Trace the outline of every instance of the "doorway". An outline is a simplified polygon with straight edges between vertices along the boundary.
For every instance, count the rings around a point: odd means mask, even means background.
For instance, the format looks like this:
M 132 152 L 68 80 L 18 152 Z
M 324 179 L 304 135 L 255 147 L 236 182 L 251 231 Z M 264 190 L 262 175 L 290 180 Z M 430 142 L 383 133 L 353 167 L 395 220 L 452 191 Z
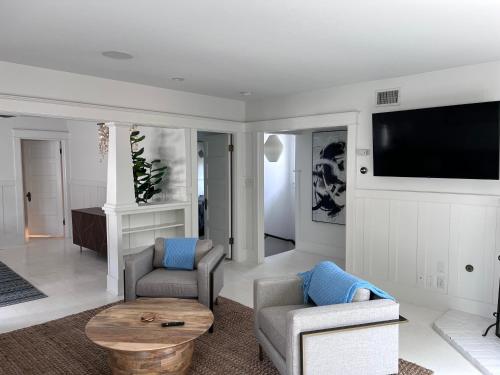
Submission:
M 26 238 L 39 237 L 64 237 L 64 230 L 65 222 L 64 215 L 62 149 L 61 140 L 32 140 L 22 139 L 21 144 L 25 223 L 25 234 Z
M 265 257 L 276 255 L 291 250 L 295 249 L 295 177 L 294 173 L 295 167 L 295 136 L 290 134 L 271 134 L 265 133 L 264 138 L 264 234 Z
M 198 195 L 198 218 L 199 238 L 212 240 L 215 245 L 222 245 L 228 259 L 232 258 L 233 233 L 232 216 L 232 197 L 233 193 L 232 182 L 233 149 L 232 142 L 232 135 L 224 133 L 198 132 L 197 137 L 198 141 L 197 145 Z

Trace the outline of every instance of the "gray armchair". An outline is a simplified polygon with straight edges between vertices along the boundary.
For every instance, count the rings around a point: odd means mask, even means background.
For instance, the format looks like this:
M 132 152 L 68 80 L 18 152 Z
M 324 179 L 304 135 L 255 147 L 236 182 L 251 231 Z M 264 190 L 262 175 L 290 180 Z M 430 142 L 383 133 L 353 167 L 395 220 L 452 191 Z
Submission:
M 125 284 L 124 288 L 125 301 L 131 301 L 139 297 L 188 298 L 198 299 L 198 301 L 211 309 L 223 286 L 223 261 L 225 257 L 223 249 L 220 245 L 213 247 L 211 240 L 199 240 L 196 245 L 195 266 L 194 271 L 184 270 L 169 270 L 164 268 L 162 264 L 164 252 L 164 239 L 158 238 L 153 245 L 138 253 L 125 256 L 124 261 L 125 268 L 124 275 Z
M 255 334 L 259 344 L 259 356 L 262 361 L 264 351 L 282 375 L 312 374 L 316 375 L 351 374 L 362 375 L 391 374 L 398 373 L 398 323 L 406 320 L 399 317 L 399 305 L 391 300 L 379 299 L 325 306 L 311 306 L 303 303 L 302 279 L 296 276 L 255 280 L 254 291 Z

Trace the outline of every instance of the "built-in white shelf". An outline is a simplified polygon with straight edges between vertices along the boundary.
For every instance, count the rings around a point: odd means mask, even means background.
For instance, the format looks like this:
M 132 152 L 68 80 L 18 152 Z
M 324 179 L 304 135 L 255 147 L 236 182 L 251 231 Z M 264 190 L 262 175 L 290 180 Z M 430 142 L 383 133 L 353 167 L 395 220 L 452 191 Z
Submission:
M 143 226 L 130 228 L 124 228 L 123 231 L 124 234 L 128 234 L 135 233 L 152 231 L 166 229 L 180 227 L 182 227 L 186 224 L 182 223 L 166 223 L 164 224 Z
M 191 203 L 184 201 L 170 201 L 164 202 L 141 205 L 131 208 L 129 207 L 120 211 L 121 219 L 122 249 L 123 254 L 135 252 L 155 243 L 155 238 L 160 237 L 168 238 L 175 237 L 191 236 Z

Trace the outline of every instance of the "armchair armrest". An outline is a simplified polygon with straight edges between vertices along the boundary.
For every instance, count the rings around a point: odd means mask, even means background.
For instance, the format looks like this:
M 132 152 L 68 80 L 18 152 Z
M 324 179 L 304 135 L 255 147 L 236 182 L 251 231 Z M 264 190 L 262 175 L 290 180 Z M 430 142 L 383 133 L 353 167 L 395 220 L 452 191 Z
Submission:
M 399 304 L 390 300 L 380 299 L 362 302 L 313 307 L 290 311 L 287 315 L 287 355 L 286 359 L 287 373 L 298 374 L 303 370 L 303 360 L 307 366 L 307 358 L 302 358 L 304 346 L 303 336 L 310 336 L 316 340 L 316 344 L 311 344 L 314 348 L 314 355 L 323 358 L 325 362 L 317 360 L 313 361 L 316 370 L 322 366 L 332 366 L 327 361 L 338 356 L 343 358 L 342 363 L 348 363 L 354 373 L 364 373 L 361 369 L 354 371 L 353 363 L 362 366 L 367 364 L 359 360 L 367 358 L 359 357 L 357 362 L 350 355 L 349 348 L 359 348 L 350 352 L 360 355 L 362 349 L 374 356 L 378 356 L 378 362 L 387 366 L 395 365 L 397 373 L 398 335 L 397 326 L 389 325 L 399 322 Z M 338 373 L 343 373 L 341 367 L 337 365 Z M 375 368 L 371 368 L 372 373 L 378 373 Z M 337 329 L 346 326 L 345 330 Z M 351 330 L 346 330 L 348 325 Z M 353 328 L 361 328 L 354 331 Z M 378 322 L 382 324 L 371 324 Z
M 124 256 L 124 279 L 125 285 L 124 289 L 125 301 L 135 300 L 137 298 L 136 293 L 136 287 L 137 281 L 145 275 L 153 271 L 153 265 L 154 245 L 153 245 L 136 254 L 131 254 Z
M 222 287 L 223 281 L 223 265 L 222 263 L 225 258 L 225 254 L 222 245 L 217 245 L 204 256 L 199 262 L 197 267 L 198 293 L 199 302 L 211 308 L 214 300 Z M 216 279 L 218 285 L 214 285 L 214 279 Z M 219 290 L 214 290 L 215 288 Z
M 261 309 L 265 307 L 303 304 L 304 299 L 303 295 L 302 280 L 299 276 L 291 275 L 293 276 L 288 276 L 258 279 L 254 280 L 254 310 L 256 313 Z

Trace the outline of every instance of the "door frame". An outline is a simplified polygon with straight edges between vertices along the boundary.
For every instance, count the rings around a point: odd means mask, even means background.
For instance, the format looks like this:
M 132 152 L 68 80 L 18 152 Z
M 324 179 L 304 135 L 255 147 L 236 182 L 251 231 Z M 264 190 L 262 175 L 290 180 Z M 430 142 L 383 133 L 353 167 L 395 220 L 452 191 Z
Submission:
M 17 221 L 18 233 L 22 228 L 24 241 L 27 241 L 25 227 L 26 223 L 25 216 L 24 188 L 21 140 L 36 140 L 61 141 L 62 156 L 61 154 L 62 168 L 62 179 L 63 219 L 65 220 L 64 233 L 64 237 L 70 237 L 70 216 L 69 193 L 69 187 L 68 183 L 69 177 L 69 166 L 68 162 L 69 150 L 69 131 L 53 131 L 25 129 L 12 129 L 14 157 L 15 188 L 16 194 L 16 204 L 18 223 Z
M 357 134 L 358 112 L 343 112 L 337 113 L 286 118 L 249 123 L 249 129 L 254 132 L 254 155 L 256 186 L 254 194 L 256 199 L 256 211 L 254 222 L 256 237 L 254 241 L 257 252 L 255 261 L 259 264 L 263 262 L 265 257 L 264 230 L 264 133 L 276 134 L 283 133 L 297 133 L 303 131 L 319 130 L 324 131 L 331 129 L 342 128 L 347 129 L 347 159 L 346 178 L 347 182 L 346 195 L 346 270 L 350 270 L 352 265 L 352 242 L 352 228 L 354 228 L 355 194 L 355 187 L 357 170 L 356 154 Z M 299 178 L 305 178 L 295 173 L 295 194 L 296 216 L 301 214 L 298 203 L 300 196 L 298 189 L 300 182 Z M 296 227 L 296 231 L 300 229 Z
M 237 203 L 234 198 L 235 186 L 237 180 L 235 177 L 235 162 L 237 157 L 235 153 L 236 148 L 235 143 L 236 141 L 235 132 L 225 131 L 215 131 L 199 129 L 193 129 L 191 132 L 191 168 L 192 174 L 191 178 L 192 182 L 192 202 L 197 202 L 192 204 L 192 217 L 197 218 L 198 216 L 197 208 L 198 196 L 198 186 L 197 163 L 197 144 L 200 140 L 198 138 L 198 132 L 221 134 L 229 135 L 229 141 L 233 148 L 229 156 L 229 169 L 230 189 L 229 193 L 230 215 L 229 221 L 230 225 L 230 231 L 229 236 L 233 239 L 233 243 L 229 244 L 229 252 L 225 259 L 232 260 L 235 253 L 235 249 L 239 249 L 239 238 L 235 238 L 235 230 L 236 220 L 235 216 Z M 192 221 L 193 233 L 198 233 L 198 220 L 194 218 Z M 206 172 L 205 170 L 204 176 L 206 176 Z

